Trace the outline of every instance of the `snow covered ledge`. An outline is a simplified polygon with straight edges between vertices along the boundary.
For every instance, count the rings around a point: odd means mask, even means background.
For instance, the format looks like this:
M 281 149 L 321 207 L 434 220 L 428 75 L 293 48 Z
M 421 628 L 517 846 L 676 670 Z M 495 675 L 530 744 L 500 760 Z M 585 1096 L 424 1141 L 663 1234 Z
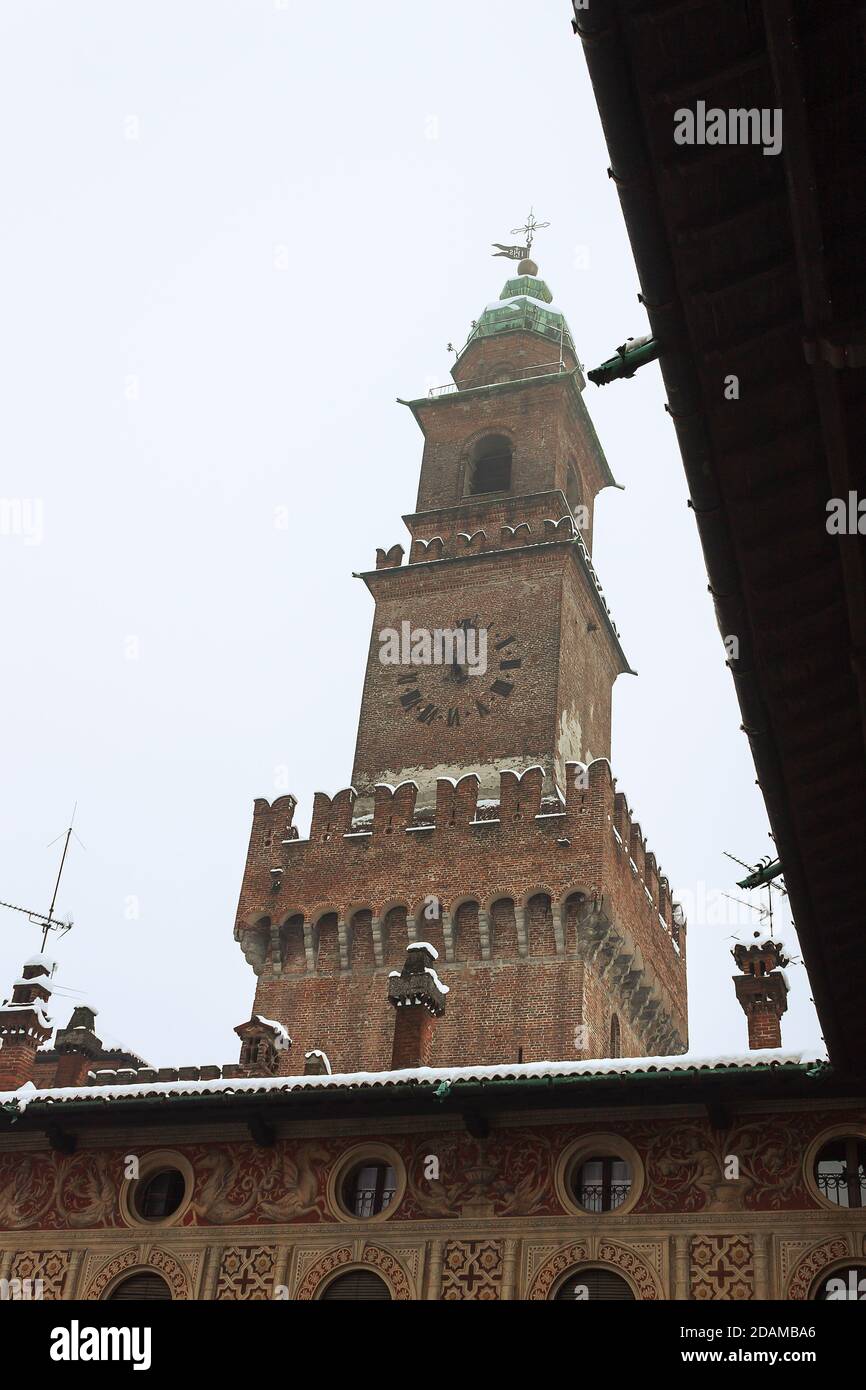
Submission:
M 827 1058 L 816 1051 L 769 1050 L 711 1056 L 685 1054 L 669 1056 L 554 1061 L 488 1066 L 437 1068 L 421 1066 L 385 1071 L 310 1075 L 237 1077 L 192 1081 L 148 1081 L 135 1084 L 73 1087 L 38 1090 L 30 1083 L 19 1090 L 0 1092 L 0 1109 L 12 1115 L 23 1113 L 28 1106 L 38 1103 L 58 1105 L 194 1096 L 267 1094 L 317 1090 L 355 1091 L 405 1085 L 426 1085 L 449 1090 L 460 1085 L 491 1081 L 528 1081 L 561 1078 L 625 1077 L 639 1075 L 705 1074 L 744 1071 L 768 1071 L 788 1067 L 820 1069 L 827 1065 Z

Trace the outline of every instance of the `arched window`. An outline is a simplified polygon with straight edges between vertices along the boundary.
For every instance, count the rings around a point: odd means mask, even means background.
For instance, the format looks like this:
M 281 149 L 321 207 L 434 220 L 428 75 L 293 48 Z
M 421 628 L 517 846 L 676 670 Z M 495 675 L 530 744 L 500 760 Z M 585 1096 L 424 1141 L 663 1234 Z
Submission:
M 567 1277 L 554 1296 L 556 1301 L 635 1301 L 635 1295 L 627 1281 L 615 1272 L 604 1269 L 596 1268 L 582 1270 Z
M 329 1284 L 321 1296 L 321 1301 L 391 1301 L 391 1295 L 387 1285 L 377 1274 L 367 1270 L 356 1270 L 340 1275 Z
M 493 435 L 482 439 L 474 448 L 466 477 L 466 494 L 474 496 L 495 493 L 508 492 L 511 487 L 512 459 L 512 447 L 507 437 Z
M 621 1029 L 618 1017 L 615 1013 L 611 1018 L 610 1031 L 610 1050 L 609 1054 L 610 1058 L 619 1058 L 621 1055 Z
M 106 1301 L 170 1301 L 172 1297 L 168 1284 L 158 1273 L 148 1271 L 134 1274 L 118 1283 L 106 1297 Z

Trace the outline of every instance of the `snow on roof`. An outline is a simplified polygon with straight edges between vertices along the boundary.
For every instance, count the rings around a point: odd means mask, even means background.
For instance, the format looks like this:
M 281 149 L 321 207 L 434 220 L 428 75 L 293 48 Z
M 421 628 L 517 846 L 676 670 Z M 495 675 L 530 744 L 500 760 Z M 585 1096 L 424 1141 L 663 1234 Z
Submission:
M 541 309 L 547 312 L 565 317 L 564 311 L 552 302 L 548 302 L 530 294 L 525 293 L 490 302 L 485 307 L 485 312 L 491 312 L 507 307 L 517 310 L 524 301 L 528 301 L 533 308 Z
M 305 1060 L 315 1057 L 320 1058 L 323 1062 L 329 1076 L 331 1073 L 331 1067 L 329 1059 L 326 1053 L 319 1049 L 312 1049 L 304 1053 Z
M 14 1011 L 26 1011 L 35 1013 L 41 1026 L 47 1029 L 51 1030 L 53 1027 L 50 1017 L 47 1015 L 39 1000 L 32 1003 L 7 1003 L 2 1006 L 2 1010 L 4 1014 Z
M 425 973 L 431 976 L 438 989 L 444 994 L 450 993 L 450 987 L 444 985 L 433 968 L 429 967 L 425 967 Z
M 763 947 L 766 942 L 773 942 L 785 955 L 789 954 L 786 944 L 780 933 L 767 928 L 755 928 L 750 925 L 737 928 L 732 932 L 731 937 L 735 944 L 747 947 Z
M 28 987 L 37 986 L 45 992 L 49 994 L 53 994 L 53 988 L 48 979 L 44 977 L 38 977 L 27 979 L 23 977 L 13 981 L 13 988 L 18 987 Z
M 274 1045 L 277 1051 L 288 1050 L 292 1044 L 292 1040 L 284 1026 L 277 1021 L 266 1018 L 256 1013 L 255 1019 L 264 1026 L 272 1028 L 275 1033 Z
M 717 1072 L 742 1069 L 766 1070 L 783 1066 L 819 1066 L 827 1063 L 827 1056 L 817 1056 L 815 1051 L 786 1051 L 779 1048 L 713 1057 L 682 1055 L 513 1064 L 444 1068 L 413 1068 L 395 1071 L 343 1073 L 316 1076 L 256 1077 L 199 1081 L 147 1082 L 114 1086 L 85 1086 L 0 1093 L 0 1105 L 16 1102 L 20 1113 L 32 1102 L 59 1104 L 177 1096 L 284 1093 L 321 1089 L 364 1090 L 411 1084 L 447 1086 L 489 1081 L 515 1081 L 554 1078 L 625 1077 L 630 1075 Z
M 24 962 L 23 968 L 42 966 L 50 971 L 54 971 L 56 964 L 53 960 L 44 953 L 37 953 Z
M 438 951 L 431 943 L 423 942 L 413 942 L 408 945 L 407 950 L 422 949 L 428 951 L 434 960 L 438 960 L 439 955 Z

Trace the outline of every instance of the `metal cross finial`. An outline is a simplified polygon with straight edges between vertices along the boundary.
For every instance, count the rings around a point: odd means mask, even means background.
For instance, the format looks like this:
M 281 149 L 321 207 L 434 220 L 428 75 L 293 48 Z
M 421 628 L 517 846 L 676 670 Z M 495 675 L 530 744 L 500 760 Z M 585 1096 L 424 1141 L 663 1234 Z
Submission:
M 530 258 L 534 238 L 536 231 L 548 227 L 550 222 L 537 222 L 532 207 L 527 222 L 521 227 L 512 229 L 512 235 L 524 234 L 525 240 L 525 245 L 519 246 L 506 246 L 500 243 L 492 243 L 497 249 L 493 252 L 493 256 L 501 256 L 513 260 L 522 260 Z
M 535 234 L 537 230 L 544 229 L 550 226 L 549 222 L 538 222 L 535 217 L 533 208 L 531 208 L 527 221 L 522 227 L 512 229 L 512 236 L 521 233 L 525 233 L 527 252 L 528 254 L 531 250 Z

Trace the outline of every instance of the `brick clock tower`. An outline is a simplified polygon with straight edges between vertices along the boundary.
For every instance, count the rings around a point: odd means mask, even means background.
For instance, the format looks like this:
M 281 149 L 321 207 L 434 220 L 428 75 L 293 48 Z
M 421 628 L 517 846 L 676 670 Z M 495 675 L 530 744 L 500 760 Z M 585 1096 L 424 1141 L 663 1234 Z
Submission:
M 477 321 L 452 370 L 453 383 L 407 404 L 425 437 L 416 510 L 403 518 L 411 538 L 408 560 L 401 545 L 377 552 L 376 568 L 362 575 L 375 604 L 351 788 L 315 796 L 309 840 L 297 838 L 294 797 L 257 801 L 235 933 L 258 978 L 253 1019 L 293 1040 L 273 1057 L 274 1070 L 288 1074 L 329 1064 L 335 1072 L 375 1071 L 416 1063 L 460 1066 L 683 1052 L 687 1046 L 685 928 L 671 901 L 669 887 L 612 777 L 610 757 L 612 683 L 629 669 L 591 558 L 594 496 L 614 482 L 583 400 L 584 381 L 568 325 L 528 257 Z

